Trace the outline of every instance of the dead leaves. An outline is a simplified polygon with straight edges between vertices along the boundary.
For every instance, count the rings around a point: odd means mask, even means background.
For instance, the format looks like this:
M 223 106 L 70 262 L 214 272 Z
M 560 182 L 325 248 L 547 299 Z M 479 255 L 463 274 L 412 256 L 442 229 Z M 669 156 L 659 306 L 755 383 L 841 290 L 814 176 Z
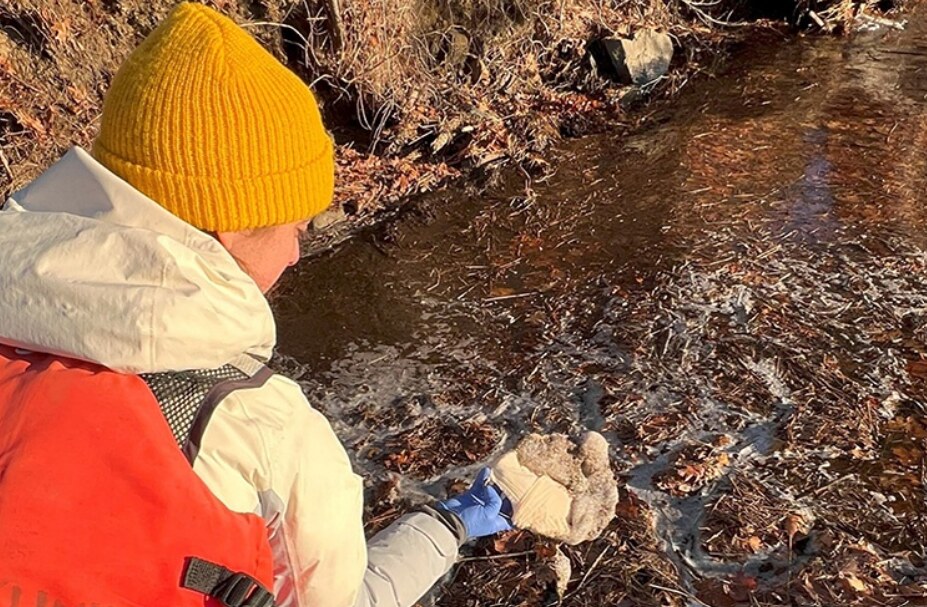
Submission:
M 558 542 L 541 538 L 527 531 L 521 530 L 515 530 L 496 535 L 492 542 L 493 551 L 498 555 L 512 555 L 513 559 L 517 557 L 528 557 L 532 559 L 531 571 L 541 586 L 553 586 L 559 596 L 563 597 L 572 575 L 572 565 L 568 556 L 561 551 Z M 518 563 L 522 562 L 513 560 L 508 563 Z
M 805 516 L 800 513 L 790 513 L 785 519 L 784 526 L 788 539 L 790 548 L 794 538 L 797 534 L 806 534 L 809 530 L 809 525 Z
M 526 551 L 534 547 L 536 540 L 529 532 L 522 530 L 513 530 L 495 535 L 492 542 L 494 554 L 507 554 Z
M 378 210 L 404 197 L 433 190 L 460 173 L 443 162 L 433 163 L 424 162 L 413 152 L 405 156 L 388 158 L 371 154 L 364 154 L 346 146 L 340 146 L 336 153 L 337 173 L 335 199 L 336 204 L 348 206 L 362 212 Z
M 751 598 L 759 587 L 758 580 L 753 576 L 741 572 L 731 576 L 722 578 L 706 578 L 696 583 L 699 600 L 699 604 L 715 607 L 734 607 L 740 605 L 752 604 Z
M 489 292 L 489 298 L 499 298 L 508 297 L 515 294 L 515 290 L 509 287 L 501 286 L 493 286 Z
M 911 377 L 920 381 L 927 381 L 927 360 L 916 360 L 908 362 L 907 367 L 908 372 Z
M 869 591 L 869 585 L 853 573 L 851 572 L 844 572 L 840 574 L 840 579 L 846 589 L 856 593 L 863 593 Z
M 899 446 L 891 448 L 891 452 L 904 466 L 913 466 L 920 465 L 924 458 L 925 454 L 923 450 L 917 447 L 908 447 Z
M 710 445 L 690 445 L 677 453 L 670 468 L 656 475 L 655 486 L 675 496 L 691 495 L 722 476 L 730 464 L 730 457 L 726 452 L 721 451 Z
M 619 501 L 616 507 L 616 516 L 629 521 L 636 521 L 640 519 L 642 515 L 641 502 L 639 498 L 634 494 L 624 489 L 619 489 Z
M 885 424 L 884 452 L 887 457 L 881 459 L 879 485 L 884 488 L 896 491 L 905 495 L 909 495 L 923 485 L 921 471 L 927 461 L 927 421 L 923 416 L 900 414 Z
M 763 544 L 762 540 L 758 536 L 754 535 L 745 540 L 745 544 L 753 553 L 757 553 L 761 551 Z
M 386 439 L 382 446 L 371 446 L 366 449 L 365 456 L 381 462 L 387 470 L 420 478 L 427 478 L 454 465 L 464 465 L 476 462 L 487 457 L 496 444 L 499 435 L 497 430 L 490 425 L 473 422 L 443 422 L 432 418 L 425 420 L 406 431 Z
M 927 420 L 921 416 L 909 415 L 894 418 L 885 425 L 885 432 L 890 435 L 895 434 L 898 438 L 923 441 L 927 440 Z

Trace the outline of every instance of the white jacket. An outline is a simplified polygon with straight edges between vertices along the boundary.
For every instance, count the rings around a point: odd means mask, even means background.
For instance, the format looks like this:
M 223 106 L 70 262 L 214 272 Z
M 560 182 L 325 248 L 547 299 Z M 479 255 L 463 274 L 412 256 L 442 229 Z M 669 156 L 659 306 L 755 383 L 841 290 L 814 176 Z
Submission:
M 29 186 L 13 195 L 0 212 L 0 250 L 5 254 L 0 269 L 0 343 L 85 360 L 127 373 L 217 368 L 246 354 L 267 361 L 275 344 L 275 327 L 270 308 L 257 286 L 215 239 L 183 222 L 107 170 L 82 149 L 74 148 Z M 407 515 L 366 544 L 363 531 L 363 485 L 325 417 L 310 407 L 298 385 L 276 374 L 261 387 L 231 393 L 213 413 L 193 469 L 231 510 L 258 513 L 266 519 L 275 559 L 275 593 L 280 606 L 348 607 L 356 604 L 404 607 L 414 602 L 456 562 L 458 539 L 444 523 L 424 512 Z

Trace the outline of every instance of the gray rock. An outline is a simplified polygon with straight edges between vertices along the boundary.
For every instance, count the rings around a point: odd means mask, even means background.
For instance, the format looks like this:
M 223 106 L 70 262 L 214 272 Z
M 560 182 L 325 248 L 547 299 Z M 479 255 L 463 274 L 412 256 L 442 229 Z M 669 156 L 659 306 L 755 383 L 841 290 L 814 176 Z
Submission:
M 621 83 L 641 85 L 654 81 L 664 75 L 668 70 L 673 54 L 672 40 L 668 34 L 651 30 L 643 30 L 636 33 L 633 39 L 607 38 L 596 41 L 590 46 L 590 50 L 601 72 L 608 77 Z
M 346 216 L 345 211 L 340 207 L 333 207 L 319 214 L 312 219 L 312 226 L 314 230 L 321 231 L 336 224 L 340 223 L 345 220 Z

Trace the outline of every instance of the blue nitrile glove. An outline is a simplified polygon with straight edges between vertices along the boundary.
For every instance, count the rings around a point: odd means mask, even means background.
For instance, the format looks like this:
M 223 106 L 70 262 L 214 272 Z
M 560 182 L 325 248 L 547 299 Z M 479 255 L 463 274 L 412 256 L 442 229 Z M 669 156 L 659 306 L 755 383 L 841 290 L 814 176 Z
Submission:
M 461 494 L 437 503 L 437 507 L 455 514 L 462 522 L 466 530 L 468 539 L 483 537 L 512 529 L 511 523 L 502 513 L 504 498 L 496 488 L 488 484 L 490 473 L 490 468 L 484 468 L 479 473 L 470 489 Z

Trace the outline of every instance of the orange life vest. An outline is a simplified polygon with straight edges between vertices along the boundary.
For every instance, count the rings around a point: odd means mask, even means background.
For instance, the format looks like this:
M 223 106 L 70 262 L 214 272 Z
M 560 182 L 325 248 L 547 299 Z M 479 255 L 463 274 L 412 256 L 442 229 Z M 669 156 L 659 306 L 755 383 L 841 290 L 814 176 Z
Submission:
M 226 508 L 197 476 L 183 454 L 154 394 L 142 377 L 117 373 L 94 365 L 42 354 L 30 354 L 0 345 L 0 607 L 218 607 L 225 604 L 264 607 L 273 599 L 255 583 L 272 589 L 272 559 L 265 523 L 256 515 L 235 513 Z

